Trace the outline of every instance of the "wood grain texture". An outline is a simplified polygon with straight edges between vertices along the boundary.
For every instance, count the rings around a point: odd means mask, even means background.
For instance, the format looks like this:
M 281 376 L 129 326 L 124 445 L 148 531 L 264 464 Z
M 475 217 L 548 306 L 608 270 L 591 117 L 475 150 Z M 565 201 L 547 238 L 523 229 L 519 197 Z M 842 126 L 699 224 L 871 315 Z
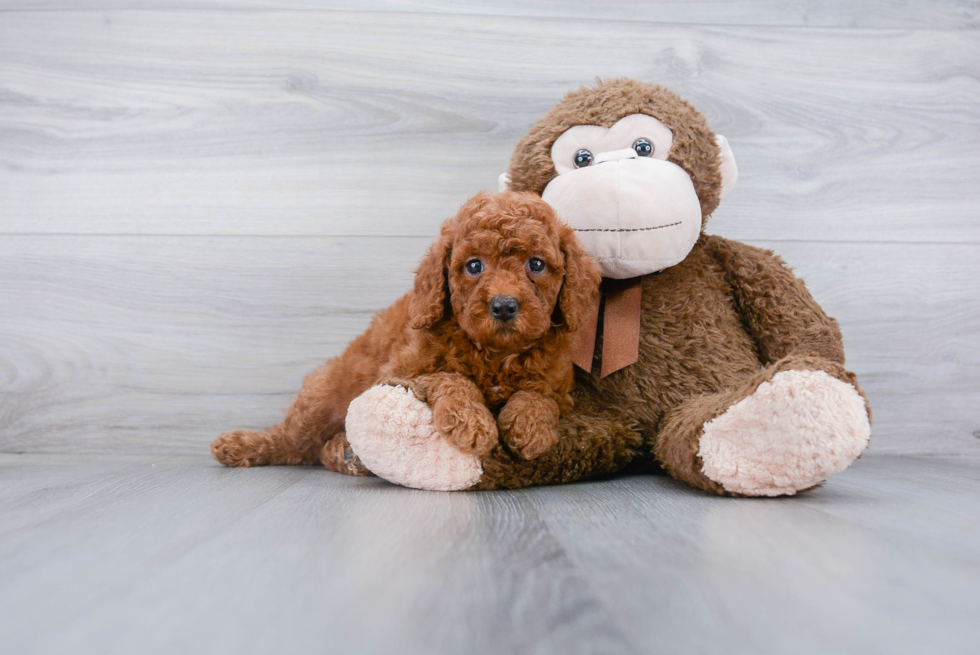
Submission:
M 588 564 L 594 588 L 618 617 L 634 643 L 657 644 L 666 652 L 816 653 L 969 652 L 979 632 L 971 616 L 977 593 L 976 576 L 980 574 L 980 532 L 968 516 L 976 510 L 978 460 L 932 460 L 925 458 L 871 457 L 856 462 L 850 470 L 830 480 L 825 488 L 787 500 L 745 501 L 709 498 L 672 479 L 642 478 L 616 480 L 604 485 L 573 485 L 554 495 L 550 489 L 528 489 L 528 498 L 574 561 Z M 959 511 L 936 511 L 920 500 L 923 493 L 937 495 L 935 478 L 920 483 L 920 468 L 946 476 L 938 494 Z M 954 553 L 935 542 L 955 542 L 960 536 L 967 539 Z
M 208 2 L 77 1 L 25 3 L 0 2 L 0 451 L 198 453 L 220 431 L 277 422 L 307 372 L 363 330 L 372 314 L 408 289 L 411 271 L 441 222 L 476 190 L 494 186 L 515 142 L 563 93 L 596 77 L 629 76 L 665 83 L 692 100 L 733 144 L 740 167 L 740 185 L 712 218 L 709 231 L 777 249 L 806 278 L 817 298 L 843 325 L 850 366 L 860 374 L 875 409 L 873 452 L 966 453 L 980 450 L 980 257 L 980 183 L 980 54 L 976 2 L 732 3 L 472 3 L 464 7 L 435 2 L 309 3 L 298 1 Z
M 637 2 L 633 0 L 605 0 L 599 3 L 588 0 L 536 1 L 518 0 L 469 0 L 464 3 L 445 0 L 0 0 L 0 11 L 31 10 L 108 10 L 131 9 L 174 10 L 271 10 L 366 11 L 463 14 L 555 19 L 576 18 L 610 21 L 641 21 L 719 25 L 743 25 L 841 27 L 974 29 L 980 25 L 980 4 L 974 0 L 919 0 L 912 2 L 889 0 L 820 1 L 754 0 L 662 0 L 655 2 Z
M 389 304 L 411 287 L 411 272 L 429 243 L 429 239 L 203 238 L 6 237 L 4 252 L 11 253 L 2 279 L 4 351 L 1 450 L 42 449 L 51 429 L 62 434 L 49 444 L 55 449 L 200 451 L 216 434 L 231 426 L 276 423 L 299 387 L 303 376 L 366 328 L 374 311 Z
M 155 461 L 144 457 L 94 484 L 76 481 L 78 462 L 63 459 L 50 464 L 6 458 L 1 467 L 0 490 L 41 476 L 61 493 L 21 492 L 0 511 L 0 533 L 13 522 L 0 547 L 0 623 L 10 652 L 86 652 L 97 645 L 100 652 L 175 652 L 223 653 L 342 652 L 378 653 L 629 652 L 634 650 L 589 587 L 585 571 L 573 564 L 532 510 L 513 495 L 424 493 L 394 487 L 377 479 L 357 480 L 311 468 L 272 468 L 241 475 L 198 458 Z
M 980 459 L 868 456 L 820 489 L 794 498 L 744 500 L 709 497 L 666 477 L 638 477 L 513 492 L 441 493 L 400 489 L 377 479 L 351 478 L 311 468 L 223 469 L 202 456 L 181 458 L 0 455 L 0 625 L 5 652 L 20 653 L 452 653 L 889 653 L 971 654 L 980 635 L 973 609 L 980 600 L 980 535 L 977 525 Z
M 234 427 L 262 427 L 279 421 L 306 373 L 365 329 L 372 315 L 411 288 L 411 272 L 430 241 L 422 238 L 324 237 L 96 237 L 0 236 L 0 337 L 5 356 L 0 362 L 0 452 L 204 452 L 213 436 Z M 757 242 L 780 253 L 807 282 L 816 299 L 841 323 L 851 368 L 858 373 L 875 411 L 872 451 L 931 453 L 980 452 L 980 387 L 980 247 L 974 245 Z
M 731 141 L 743 179 L 715 216 L 737 238 L 758 239 L 884 240 L 979 243 L 980 143 L 980 40 L 972 30 L 879 30 L 693 26 L 643 22 L 374 12 L 57 11 L 5 13 L 0 31 L 0 233 L 427 235 L 471 193 L 495 185 L 516 140 L 564 93 L 599 76 L 628 76 L 664 83 L 692 100 Z

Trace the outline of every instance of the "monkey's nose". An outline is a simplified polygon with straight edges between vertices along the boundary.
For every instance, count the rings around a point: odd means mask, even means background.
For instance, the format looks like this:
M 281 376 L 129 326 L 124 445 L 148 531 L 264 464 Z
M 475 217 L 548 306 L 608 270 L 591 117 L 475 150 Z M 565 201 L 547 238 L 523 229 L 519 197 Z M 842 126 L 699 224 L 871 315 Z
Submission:
M 517 314 L 520 308 L 520 304 L 515 298 L 507 296 L 495 296 L 490 300 L 489 305 L 490 313 L 498 320 L 505 322 L 512 320 Z
M 632 147 L 618 150 L 599 153 L 595 158 L 595 164 L 598 164 L 610 161 L 615 161 L 625 159 L 636 159 L 638 156 L 636 152 Z

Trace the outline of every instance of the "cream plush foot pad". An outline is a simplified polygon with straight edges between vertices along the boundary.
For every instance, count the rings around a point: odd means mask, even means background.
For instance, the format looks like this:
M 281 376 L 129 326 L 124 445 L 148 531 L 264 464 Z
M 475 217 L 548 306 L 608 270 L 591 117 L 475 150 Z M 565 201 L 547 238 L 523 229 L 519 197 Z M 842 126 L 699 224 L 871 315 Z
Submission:
M 870 437 L 870 426 L 864 400 L 853 386 L 835 379 L 823 371 L 784 371 L 777 374 L 754 392 L 705 425 L 699 445 L 704 474 L 730 492 L 753 496 L 793 495 L 800 490 L 808 488 L 845 469 L 867 447 Z
M 346 435 L 352 450 L 372 473 L 392 483 L 419 489 L 451 491 L 468 489 L 478 482 L 483 473 L 479 458 L 463 453 L 450 446 L 434 428 L 431 409 L 410 391 L 398 386 L 379 385 L 369 389 L 351 402 L 346 419 Z

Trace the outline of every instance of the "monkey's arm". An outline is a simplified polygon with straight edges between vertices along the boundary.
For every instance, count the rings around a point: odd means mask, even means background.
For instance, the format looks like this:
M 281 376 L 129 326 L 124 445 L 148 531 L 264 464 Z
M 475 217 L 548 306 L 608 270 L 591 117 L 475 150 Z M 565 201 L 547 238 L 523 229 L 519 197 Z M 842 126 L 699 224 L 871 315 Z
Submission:
M 845 369 L 842 339 L 837 322 L 825 314 L 804 286 L 780 259 L 768 251 L 710 236 L 709 247 L 724 271 L 744 327 L 754 341 L 762 369 L 739 383 L 713 394 L 694 396 L 666 412 L 653 448 L 658 461 L 675 477 L 713 493 L 758 496 L 786 495 L 809 488 L 842 470 L 866 448 L 870 434 L 870 411 L 853 373 Z
M 781 368 L 796 368 L 790 362 L 800 362 L 805 369 L 828 368 L 827 373 L 854 385 L 853 374 L 845 374 L 843 367 L 845 359 L 841 333 L 837 321 L 827 315 L 812 297 L 801 280 L 797 278 L 780 258 L 769 251 L 716 237 L 710 237 L 710 244 L 713 252 L 725 271 L 738 312 L 747 331 L 754 339 L 761 362 L 767 367 L 777 365 Z

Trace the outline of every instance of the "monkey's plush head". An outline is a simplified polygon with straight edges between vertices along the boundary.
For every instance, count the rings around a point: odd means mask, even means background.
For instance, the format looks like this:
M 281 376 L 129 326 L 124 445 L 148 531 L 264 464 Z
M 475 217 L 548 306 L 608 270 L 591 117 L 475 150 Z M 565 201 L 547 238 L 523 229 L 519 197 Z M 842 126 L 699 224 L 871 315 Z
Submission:
M 501 176 L 501 187 L 540 194 L 576 232 L 586 252 L 594 258 L 604 277 L 627 278 L 647 274 L 675 265 L 687 256 L 712 212 L 734 184 L 738 172 L 726 140 L 711 130 L 701 112 L 666 88 L 629 79 L 615 79 L 570 92 L 520 140 L 512 156 L 508 174 Z

